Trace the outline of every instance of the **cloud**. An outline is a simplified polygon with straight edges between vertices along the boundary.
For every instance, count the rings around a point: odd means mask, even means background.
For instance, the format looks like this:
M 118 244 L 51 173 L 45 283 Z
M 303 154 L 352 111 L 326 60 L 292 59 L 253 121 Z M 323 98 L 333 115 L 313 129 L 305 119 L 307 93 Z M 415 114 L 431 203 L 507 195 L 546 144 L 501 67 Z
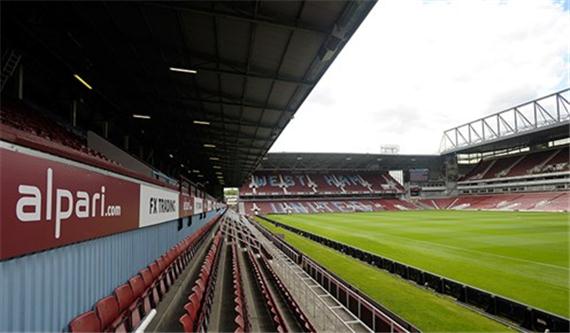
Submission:
M 567 4 L 545 0 L 481 1 L 434 1 L 384 0 L 379 2 L 330 68 L 272 148 L 272 151 L 339 152 L 362 152 L 377 153 L 382 144 L 400 144 L 402 153 L 437 153 L 442 132 L 457 125 L 570 86 L 569 44 L 570 22 Z

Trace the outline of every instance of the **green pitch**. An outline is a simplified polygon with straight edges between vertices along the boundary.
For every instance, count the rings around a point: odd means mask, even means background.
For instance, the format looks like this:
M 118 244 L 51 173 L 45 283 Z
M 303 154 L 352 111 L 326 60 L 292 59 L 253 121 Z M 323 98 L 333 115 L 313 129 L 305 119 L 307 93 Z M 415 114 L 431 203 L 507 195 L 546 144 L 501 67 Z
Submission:
M 284 215 L 272 215 L 271 218 L 298 228 L 311 232 L 471 285 L 566 317 L 570 317 L 569 302 L 570 283 L 569 236 L 570 223 L 568 214 L 560 213 L 484 212 L 456 211 L 406 211 L 344 214 Z

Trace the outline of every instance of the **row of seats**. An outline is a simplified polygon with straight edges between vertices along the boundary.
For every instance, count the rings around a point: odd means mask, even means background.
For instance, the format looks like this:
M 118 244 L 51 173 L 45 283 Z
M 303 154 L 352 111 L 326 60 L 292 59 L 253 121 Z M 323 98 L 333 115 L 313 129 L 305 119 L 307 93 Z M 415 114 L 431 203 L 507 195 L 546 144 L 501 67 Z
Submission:
M 263 172 L 255 172 L 245 184 L 240 188 L 240 196 L 285 195 L 307 195 L 330 194 L 386 193 L 398 193 L 404 191 L 403 187 L 387 172 L 373 172 L 351 173 L 347 172 L 340 174 L 336 173 L 320 172 L 302 174 L 282 172 L 271 173 Z
M 213 299 L 214 289 L 217 277 L 217 264 L 219 257 L 220 250 L 223 240 L 221 230 L 216 235 L 208 253 L 205 258 L 201 267 L 198 279 L 197 279 L 187 302 L 184 306 L 185 314 L 178 319 L 183 328 L 184 332 L 200 332 L 207 331 L 207 320 L 209 316 Z
M 105 332 L 109 331 L 120 332 L 134 331 L 140 324 L 143 318 L 158 304 L 175 281 L 189 263 L 207 233 L 219 219 L 215 218 L 190 236 L 179 242 L 158 259 L 142 270 L 126 282 L 115 289 L 112 295 L 107 296 L 96 302 L 94 309 L 81 314 L 73 319 L 69 325 L 69 332 Z
M 521 155 L 507 156 L 492 159 L 482 160 L 474 167 L 460 180 L 462 181 L 510 177 L 530 175 L 535 174 L 557 172 L 570 170 L 569 155 L 569 147 L 568 146 L 558 149 L 534 152 Z
M 286 287 L 269 264 L 266 258 L 262 256 L 262 262 L 269 273 L 271 277 L 277 286 L 279 291 L 284 297 L 287 303 L 287 306 L 291 309 L 294 316 L 296 317 L 297 321 L 303 329 L 304 332 L 316 332 L 316 330 L 310 322 L 302 310 L 292 296 Z
M 235 332 L 245 332 L 249 331 L 250 324 L 249 323 L 249 317 L 247 313 L 246 301 L 245 300 L 242 283 L 241 270 L 239 264 L 237 253 L 238 253 L 238 249 L 235 241 L 232 245 L 232 279 L 234 291 L 234 299 L 236 315 L 234 321 L 237 326 Z
M 423 199 L 419 201 L 430 208 L 439 209 L 452 209 L 456 210 L 467 209 L 496 210 L 504 210 L 511 211 L 515 210 L 522 211 L 566 211 L 570 210 L 570 192 L 537 192 L 535 193 L 492 194 L 482 195 L 463 195 L 455 198 L 435 199 Z
M 275 301 L 268 287 L 265 279 L 262 274 L 252 251 L 248 251 L 248 257 L 251 265 L 252 265 L 255 277 L 255 281 L 261 291 L 262 294 L 265 299 L 265 303 L 268 309 L 272 316 L 275 326 L 275 331 L 280 333 L 287 332 L 284 320 L 276 305 Z
M 347 212 L 361 212 L 384 211 L 411 210 L 419 208 L 408 201 L 399 199 L 345 199 L 339 198 L 337 199 L 327 199 L 297 200 L 247 201 L 243 202 L 243 214 L 248 215 L 265 214 L 272 213 L 277 214 L 300 213 L 324 213 Z
M 104 155 L 88 147 L 86 140 L 73 133 L 50 119 L 41 115 L 38 111 L 34 110 L 29 107 L 22 104 L 14 104 L 12 105 L 2 105 L 0 112 L 0 121 L 7 126 L 44 140 L 51 144 L 61 145 L 72 149 L 78 154 L 83 154 L 111 163 L 118 164 L 111 160 Z
M 239 223 L 233 223 L 233 230 L 238 238 L 240 242 L 244 246 L 249 245 L 257 249 L 260 247 L 259 243 L 254 237 L 250 230 L 246 228 L 246 227 Z

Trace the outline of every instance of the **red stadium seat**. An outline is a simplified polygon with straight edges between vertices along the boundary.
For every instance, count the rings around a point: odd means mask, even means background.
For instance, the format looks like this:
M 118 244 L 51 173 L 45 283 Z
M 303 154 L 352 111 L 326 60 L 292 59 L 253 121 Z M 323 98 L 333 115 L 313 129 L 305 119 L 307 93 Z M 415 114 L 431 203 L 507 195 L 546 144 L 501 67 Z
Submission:
M 70 332 L 101 332 L 102 330 L 101 323 L 95 311 L 88 311 L 78 316 L 71 321 L 69 325 Z
M 105 330 L 113 324 L 113 323 L 119 316 L 119 306 L 117 300 L 114 296 L 107 296 L 96 303 L 95 307 L 97 315 L 101 323 L 102 328 Z
M 119 311 L 125 314 L 129 319 L 130 323 L 130 327 L 136 327 L 141 323 L 142 318 L 135 295 L 133 293 L 130 283 L 128 284 L 124 284 L 119 287 L 115 289 L 115 295 L 117 299 L 119 306 Z M 141 279 L 139 283 L 143 283 Z
M 181 317 L 180 317 L 179 321 L 183 328 L 184 332 L 194 332 L 193 327 L 193 322 L 189 316 L 188 314 L 185 314 Z
M 121 312 L 125 310 L 132 304 L 135 299 L 130 285 L 128 284 L 124 284 L 115 289 L 115 295 L 117 299 L 119 307 L 119 311 Z
M 142 275 L 137 275 L 129 279 L 129 284 L 131 288 L 134 297 L 136 298 L 141 296 L 146 288 L 145 283 L 141 276 Z

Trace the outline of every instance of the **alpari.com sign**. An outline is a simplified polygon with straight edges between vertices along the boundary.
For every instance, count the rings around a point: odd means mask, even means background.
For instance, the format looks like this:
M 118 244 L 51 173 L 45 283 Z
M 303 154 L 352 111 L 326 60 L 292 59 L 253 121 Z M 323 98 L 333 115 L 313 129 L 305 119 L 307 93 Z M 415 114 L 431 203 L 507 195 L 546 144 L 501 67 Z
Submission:
M 0 179 L 1 183 L 0 198 L 0 258 L 10 257 L 46 249 L 137 228 L 139 220 L 139 184 L 91 170 L 2 148 L 0 152 Z
M 86 191 L 75 191 L 65 188 L 54 188 L 53 176 L 53 168 L 47 168 L 46 173 L 45 191 L 41 186 L 37 186 L 29 184 L 22 184 L 18 186 L 18 190 L 19 198 L 16 205 L 16 216 L 20 222 L 38 222 L 54 220 L 55 225 L 54 236 L 58 240 L 61 236 L 61 226 L 62 222 L 71 218 L 78 219 L 84 219 L 100 217 L 120 217 L 122 208 L 121 205 L 106 205 L 106 186 L 100 186 L 99 191 L 92 192 Z M 53 203 L 55 200 L 55 208 Z

